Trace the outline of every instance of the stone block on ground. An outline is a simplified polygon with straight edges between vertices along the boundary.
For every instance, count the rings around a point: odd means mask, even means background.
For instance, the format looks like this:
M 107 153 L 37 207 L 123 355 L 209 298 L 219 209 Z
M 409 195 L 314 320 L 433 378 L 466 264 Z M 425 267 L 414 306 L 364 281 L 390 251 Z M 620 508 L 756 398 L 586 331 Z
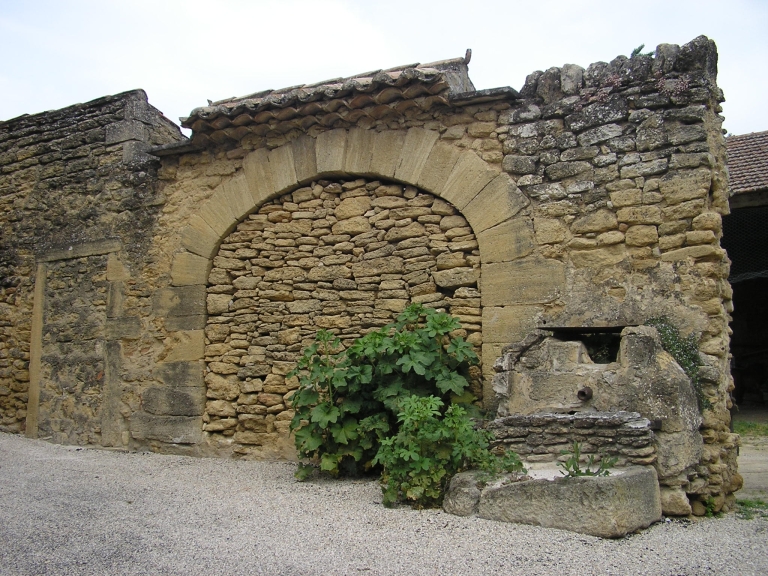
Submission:
M 654 469 L 650 467 L 632 467 L 606 477 L 585 477 L 530 480 L 502 485 L 491 485 L 483 489 L 479 497 L 478 516 L 485 519 L 526 524 L 562 529 L 607 538 L 617 538 L 646 527 L 661 519 L 662 511 L 657 477 Z M 457 482 L 455 493 L 452 484 L 446 497 L 450 509 L 457 503 L 456 509 L 461 511 L 472 510 L 472 493 L 466 489 L 466 481 L 462 479 Z

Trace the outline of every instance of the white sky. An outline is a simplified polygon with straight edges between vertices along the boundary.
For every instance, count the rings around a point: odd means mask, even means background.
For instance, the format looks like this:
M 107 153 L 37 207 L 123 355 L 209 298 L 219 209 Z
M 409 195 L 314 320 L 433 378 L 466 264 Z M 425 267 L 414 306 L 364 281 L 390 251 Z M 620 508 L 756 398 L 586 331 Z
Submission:
M 644 43 L 648 52 L 660 43 L 684 44 L 703 33 L 716 41 L 719 51 L 719 84 L 726 94 L 724 128 L 735 134 L 768 130 L 768 0 L 643 0 L 639 3 L 619 0 L 379 0 L 0 0 L 0 119 L 54 109 L 135 88 L 144 88 L 152 104 L 175 122 L 208 99 L 215 100 L 405 64 L 463 56 L 467 47 L 474 50 L 469 73 L 477 89 L 510 86 L 520 90 L 528 73 L 571 62 L 585 67 L 596 61 L 608 61 Z

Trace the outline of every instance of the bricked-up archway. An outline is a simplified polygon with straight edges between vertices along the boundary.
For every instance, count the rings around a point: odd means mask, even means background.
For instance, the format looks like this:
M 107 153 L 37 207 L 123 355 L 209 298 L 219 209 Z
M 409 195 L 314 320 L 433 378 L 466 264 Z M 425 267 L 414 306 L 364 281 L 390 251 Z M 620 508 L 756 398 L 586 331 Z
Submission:
M 499 357 L 503 346 L 532 329 L 544 306 L 558 298 L 566 287 L 565 266 L 561 261 L 543 257 L 536 251 L 532 218 L 527 209 L 530 202 L 507 173 L 499 172 L 499 166 L 487 163 L 474 152 L 439 140 L 439 132 L 416 127 L 404 131 L 392 130 L 336 129 L 320 133 L 316 137 L 304 136 L 271 150 L 260 148 L 248 153 L 242 160 L 242 169 L 218 186 L 180 231 L 180 250 L 172 256 L 170 297 L 181 299 L 206 292 L 209 272 L 222 241 L 259 206 L 322 179 L 329 180 L 364 178 L 413 186 L 451 204 L 467 221 L 476 236 L 481 263 L 483 395 L 487 408 L 491 408 L 493 363 Z M 206 347 L 204 330 L 179 325 L 168 333 L 168 352 L 159 366 L 190 374 L 200 370 Z M 168 316 L 182 314 L 183 310 L 172 309 Z
M 479 288 L 480 256 L 477 240 L 467 221 L 451 204 L 411 186 L 359 177 L 319 181 L 263 204 L 224 239 L 217 252 L 208 279 L 206 342 L 206 367 L 207 401 L 203 427 L 214 443 L 234 441 L 236 453 L 293 454 L 287 428 L 292 416 L 290 397 L 298 383 L 284 378 L 305 347 L 312 343 L 317 330 L 324 327 L 338 335 L 346 346 L 367 332 L 390 323 L 411 301 L 445 310 L 462 320 L 461 335 L 480 349 L 482 314 Z M 472 393 L 482 398 L 481 368 L 472 367 Z

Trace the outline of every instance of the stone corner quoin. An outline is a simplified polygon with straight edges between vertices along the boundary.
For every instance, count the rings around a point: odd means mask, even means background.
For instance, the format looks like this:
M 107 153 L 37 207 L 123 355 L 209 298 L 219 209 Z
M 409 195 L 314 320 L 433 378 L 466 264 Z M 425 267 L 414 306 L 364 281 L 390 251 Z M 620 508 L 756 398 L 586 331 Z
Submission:
M 722 215 L 729 213 L 715 42 L 702 36 L 683 46 L 660 45 L 653 56 L 620 57 L 583 68 L 573 65 L 531 73 L 520 91 L 482 91 L 455 99 L 448 71 L 419 67 L 315 90 L 308 87 L 197 108 L 184 123 L 193 133 L 188 140 L 136 91 L 0 123 L 0 183 L 4 234 L 1 242 L 0 427 L 65 443 L 256 458 L 295 458 L 288 429 L 293 381 L 284 377 L 318 328 L 330 328 L 346 341 L 388 322 L 411 301 L 445 309 L 462 319 L 464 334 L 476 347 L 483 362 L 472 375 L 474 391 L 487 407 L 494 408 L 493 367 L 506 345 L 521 340 L 538 326 L 635 325 L 661 313 L 674 319 L 685 334 L 695 333 L 708 364 L 717 374 L 703 386 L 711 407 L 704 411 L 701 428 L 704 445 L 699 467 L 709 471 L 697 493 L 721 497 L 737 488 L 734 437 L 729 432 L 728 320 L 732 308 L 727 259 L 720 245 Z

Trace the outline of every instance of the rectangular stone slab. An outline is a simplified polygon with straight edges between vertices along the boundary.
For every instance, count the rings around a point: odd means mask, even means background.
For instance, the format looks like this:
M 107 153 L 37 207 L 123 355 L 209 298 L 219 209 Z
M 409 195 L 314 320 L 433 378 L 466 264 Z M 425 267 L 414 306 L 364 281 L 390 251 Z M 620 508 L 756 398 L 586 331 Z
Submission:
M 559 478 L 555 480 L 533 480 L 486 488 L 481 492 L 478 512 L 478 516 L 486 519 L 556 528 L 607 538 L 618 538 L 659 521 L 662 514 L 660 496 L 656 472 L 652 467 L 631 467 L 621 474 L 602 477 Z

